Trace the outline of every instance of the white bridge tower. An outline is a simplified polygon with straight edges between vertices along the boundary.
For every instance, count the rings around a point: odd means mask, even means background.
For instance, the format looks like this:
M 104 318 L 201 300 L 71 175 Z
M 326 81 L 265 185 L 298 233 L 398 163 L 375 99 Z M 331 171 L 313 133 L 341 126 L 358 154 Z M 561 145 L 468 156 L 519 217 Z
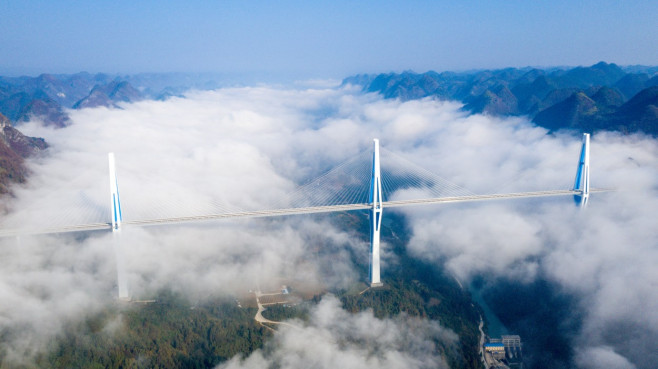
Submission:
M 383 285 L 380 279 L 380 230 L 382 219 L 382 196 L 381 177 L 379 151 L 379 140 L 374 138 L 374 147 L 372 173 L 369 196 L 369 202 L 372 206 L 370 213 L 370 259 L 369 282 L 371 287 L 377 287 Z
M 116 174 L 115 162 L 114 153 L 108 153 L 109 163 L 109 178 L 110 182 L 111 202 L 110 206 L 112 219 L 111 220 L 112 226 L 112 230 L 116 232 L 120 230 L 122 219 L 122 215 L 119 195 L 118 186 L 118 182 Z
M 127 282 L 125 275 L 123 255 L 121 244 L 119 238 L 119 232 L 121 228 L 122 219 L 122 215 L 115 164 L 114 153 L 108 153 L 109 163 L 109 173 L 110 185 L 111 203 L 110 205 L 112 218 L 111 223 L 113 234 L 113 245 L 115 252 L 117 267 L 117 279 L 119 299 L 122 300 L 130 300 Z
M 586 206 L 588 201 L 590 190 L 590 169 L 589 151 L 590 135 L 584 132 L 583 137 L 582 146 L 576 175 L 573 190 L 576 191 L 580 191 L 580 195 L 574 195 L 575 202 L 582 207 Z

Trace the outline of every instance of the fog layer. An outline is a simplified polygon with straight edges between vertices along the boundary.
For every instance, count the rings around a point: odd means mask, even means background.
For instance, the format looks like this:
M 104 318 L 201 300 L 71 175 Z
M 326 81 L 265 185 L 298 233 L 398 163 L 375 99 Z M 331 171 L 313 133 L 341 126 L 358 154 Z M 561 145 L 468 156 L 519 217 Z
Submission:
M 550 135 L 521 118 L 504 119 L 478 115 L 466 116 L 455 103 L 426 100 L 403 102 L 357 93 L 350 89 L 288 90 L 260 87 L 189 93 L 185 98 L 127 104 L 120 109 L 96 108 L 70 112 L 74 124 L 58 131 L 42 127 L 35 121 L 23 127 L 27 135 L 44 137 L 52 145 L 48 155 L 30 162 L 33 173 L 26 186 L 14 189 L 15 197 L 3 199 L 8 210 L 3 227 L 59 225 L 105 221 L 109 218 L 107 152 L 115 152 L 125 219 L 186 215 L 229 209 L 257 209 L 270 207 L 304 181 L 371 147 L 372 138 L 379 138 L 382 146 L 442 177 L 478 193 L 570 188 L 580 148 L 580 136 L 565 134 Z M 476 274 L 522 281 L 545 279 L 577 297 L 584 322 L 576 335 L 578 365 L 588 368 L 613 358 L 618 367 L 648 367 L 657 360 L 655 351 L 644 342 L 658 342 L 658 231 L 654 224 L 658 206 L 658 144 L 651 138 L 603 133 L 592 136 L 591 169 L 593 187 L 615 187 L 617 192 L 593 195 L 587 210 L 577 209 L 569 198 L 502 201 L 462 205 L 427 206 L 402 209 L 413 231 L 409 253 L 446 268 L 466 284 Z M 321 261 L 308 259 L 312 239 L 367 253 L 368 245 L 327 224 L 318 224 L 310 219 L 288 218 L 278 222 L 245 220 L 186 227 L 125 229 L 120 236 L 131 295 L 138 298 L 166 286 L 199 296 L 210 293 L 231 293 L 248 289 L 259 281 L 284 277 L 325 282 Z M 6 334 L 2 348 L 18 359 L 41 347 L 68 320 L 96 312 L 116 295 L 116 266 L 111 235 L 98 234 L 81 240 L 68 235 L 2 240 L 0 275 L 0 327 Z M 344 334 L 359 336 L 363 331 L 347 332 L 332 323 L 344 319 L 373 319 L 366 314 L 348 318 L 331 298 L 317 308 L 341 319 L 313 322 L 298 331 L 284 330 L 276 335 L 270 351 L 228 363 L 233 367 L 268 361 L 295 366 L 284 354 L 308 355 L 316 343 L 299 349 L 294 340 L 321 332 L 327 343 Z M 411 323 L 402 319 L 380 322 L 393 338 L 380 344 L 400 351 L 399 357 L 378 358 L 385 367 L 407 359 L 410 367 L 423 367 L 439 361 L 414 362 L 413 348 L 396 340 Z M 330 284 L 339 285 L 366 278 L 356 273 L 348 257 L 339 255 Z M 362 345 L 338 349 L 337 357 L 367 359 Z

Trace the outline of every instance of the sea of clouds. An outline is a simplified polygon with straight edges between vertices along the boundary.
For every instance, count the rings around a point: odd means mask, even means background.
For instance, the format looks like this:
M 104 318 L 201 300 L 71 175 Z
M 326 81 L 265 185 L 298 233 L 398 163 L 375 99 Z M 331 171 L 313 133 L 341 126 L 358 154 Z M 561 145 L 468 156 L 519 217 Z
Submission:
M 20 127 L 28 135 L 44 137 L 51 146 L 47 155 L 29 161 L 32 174 L 26 185 L 14 188 L 14 197 L 3 199 L 3 228 L 30 227 L 35 228 L 108 221 L 109 215 L 107 152 L 115 152 L 124 219 L 189 215 L 227 210 L 272 208 L 303 182 L 372 147 L 372 138 L 379 138 L 383 147 L 444 178 L 481 194 L 571 187 L 580 148 L 580 136 L 566 133 L 550 134 L 521 118 L 500 118 L 462 113 L 459 104 L 429 99 L 404 102 L 361 93 L 351 88 L 295 89 L 253 87 L 189 93 L 184 97 L 122 105 L 121 109 L 96 108 L 71 111 L 72 126 L 55 130 L 32 122 Z M 576 365 L 584 367 L 650 368 L 658 359 L 653 342 L 658 342 L 658 229 L 655 224 L 658 207 L 658 141 L 645 136 L 598 133 L 591 138 L 591 169 L 593 187 L 616 187 L 616 192 L 594 194 L 587 209 L 578 209 L 567 197 L 539 201 L 511 200 L 464 205 L 424 206 L 400 209 L 413 229 L 407 252 L 447 269 L 466 284 L 477 275 L 502 276 L 524 282 L 545 279 L 578 298 L 583 321 L 575 340 Z M 165 287 L 184 292 L 193 300 L 211 294 L 244 292 L 260 282 L 283 277 L 341 286 L 364 279 L 356 270 L 347 252 L 337 252 L 330 267 L 308 253 L 323 242 L 367 257 L 368 244 L 320 219 L 301 216 L 277 220 L 236 220 L 198 225 L 124 229 L 119 236 L 101 233 L 82 238 L 69 235 L 2 239 L 0 251 L 0 345 L 10 360 L 21 360 L 42 349 L 66 322 L 93 314 L 115 299 L 118 247 L 130 294 L 137 299 Z M 245 359 L 234 358 L 226 367 L 281 365 L 287 367 L 307 367 L 301 363 L 323 357 L 340 360 L 348 367 L 445 367 L 432 343 L 438 337 L 448 344 L 458 338 L 432 322 L 401 318 L 378 321 L 366 312 L 351 317 L 329 296 L 316 308 L 309 323 L 277 332 L 267 348 Z M 419 335 L 418 341 L 401 341 L 398 337 L 408 337 L 411 324 Z M 384 333 L 371 337 L 364 326 L 375 326 Z M 364 324 L 344 326 L 351 318 Z

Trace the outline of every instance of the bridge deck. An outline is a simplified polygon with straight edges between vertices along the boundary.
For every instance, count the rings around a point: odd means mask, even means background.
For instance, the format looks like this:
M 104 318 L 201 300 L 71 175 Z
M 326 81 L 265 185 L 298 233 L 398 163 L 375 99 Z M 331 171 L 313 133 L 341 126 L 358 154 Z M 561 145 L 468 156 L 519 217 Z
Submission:
M 123 226 L 148 226 L 194 222 L 232 218 L 253 218 L 292 215 L 320 213 L 344 211 L 365 210 L 370 208 L 371 204 L 364 203 L 360 204 L 350 204 L 291 208 L 223 213 L 181 217 L 138 220 L 124 221 Z M 445 203 L 467 202 L 489 200 L 572 195 L 579 195 L 581 191 L 569 190 L 548 190 L 542 191 L 497 194 L 473 195 L 405 200 L 387 201 L 382 203 L 384 208 Z M 47 234 L 103 230 L 112 230 L 112 223 L 94 223 L 92 224 L 73 225 L 54 228 L 34 229 L 16 229 L 0 230 L 0 237 L 7 237 L 25 235 Z M 612 191 L 609 189 L 591 189 L 589 193 Z

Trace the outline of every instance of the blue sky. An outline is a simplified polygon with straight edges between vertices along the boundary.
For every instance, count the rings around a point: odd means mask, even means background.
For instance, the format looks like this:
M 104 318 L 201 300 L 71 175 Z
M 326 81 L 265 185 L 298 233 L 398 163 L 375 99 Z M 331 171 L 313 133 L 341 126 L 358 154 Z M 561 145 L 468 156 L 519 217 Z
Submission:
M 654 1 L 389 1 L 127 1 L 67 1 L 5 0 L 0 3 L 0 75 L 88 72 L 124 73 L 153 72 L 212 72 L 269 78 L 341 78 L 352 74 L 412 70 L 416 72 L 530 66 L 590 65 L 602 60 L 623 65 L 641 64 L 658 65 L 658 2 Z

